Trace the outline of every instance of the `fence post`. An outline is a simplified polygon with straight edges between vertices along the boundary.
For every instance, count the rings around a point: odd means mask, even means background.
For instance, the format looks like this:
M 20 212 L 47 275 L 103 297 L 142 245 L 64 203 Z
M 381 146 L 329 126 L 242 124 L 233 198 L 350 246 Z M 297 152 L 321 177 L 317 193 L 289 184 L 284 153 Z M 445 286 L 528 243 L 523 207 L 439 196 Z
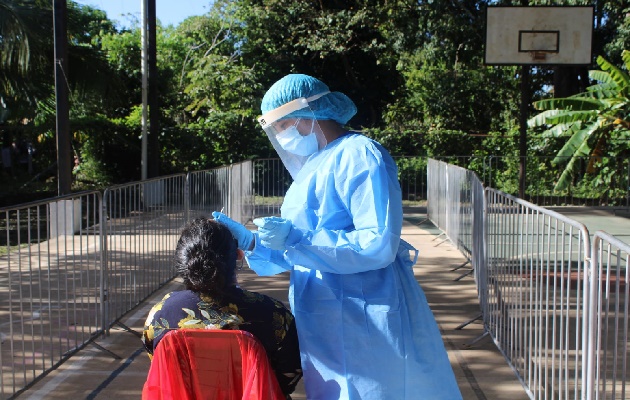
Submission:
M 107 213 L 107 203 L 110 191 L 106 189 L 101 197 L 101 215 L 99 227 L 100 234 L 101 256 L 100 296 L 101 308 L 101 319 L 102 329 L 108 337 L 110 332 L 108 320 L 109 308 L 108 285 L 108 268 L 109 264 L 108 247 L 108 236 L 107 221 L 110 217 Z
M 597 323 L 596 319 L 598 314 L 595 310 L 595 295 L 597 292 L 597 284 L 596 275 L 594 269 L 600 265 L 599 256 L 600 238 L 595 235 L 591 251 L 591 256 L 588 264 L 588 270 L 584 272 L 583 289 L 584 287 L 584 305 L 583 330 L 584 334 L 582 343 L 584 349 L 582 357 L 583 362 L 582 377 L 582 396 L 583 400 L 589 400 L 593 399 L 595 382 L 595 353 L 596 329 Z
M 190 220 L 190 208 L 191 204 L 190 193 L 191 193 L 190 186 L 191 173 L 190 172 L 186 174 L 184 186 L 184 220 L 185 222 Z

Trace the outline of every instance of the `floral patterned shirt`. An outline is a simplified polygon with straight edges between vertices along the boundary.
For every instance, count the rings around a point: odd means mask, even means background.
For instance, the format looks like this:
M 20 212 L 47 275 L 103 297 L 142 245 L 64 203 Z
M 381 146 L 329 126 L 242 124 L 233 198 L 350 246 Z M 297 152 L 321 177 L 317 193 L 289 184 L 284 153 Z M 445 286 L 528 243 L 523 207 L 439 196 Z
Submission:
M 280 387 L 285 394 L 292 393 L 301 376 L 300 355 L 296 328 L 293 315 L 282 303 L 268 296 L 236 287 L 230 287 L 220 303 L 214 301 L 210 296 L 188 290 L 172 292 L 167 295 L 151 309 L 145 324 L 142 340 L 150 358 L 162 338 L 168 330 L 184 328 L 215 329 L 237 329 L 250 332 L 260 341 L 265 349 L 276 374 Z

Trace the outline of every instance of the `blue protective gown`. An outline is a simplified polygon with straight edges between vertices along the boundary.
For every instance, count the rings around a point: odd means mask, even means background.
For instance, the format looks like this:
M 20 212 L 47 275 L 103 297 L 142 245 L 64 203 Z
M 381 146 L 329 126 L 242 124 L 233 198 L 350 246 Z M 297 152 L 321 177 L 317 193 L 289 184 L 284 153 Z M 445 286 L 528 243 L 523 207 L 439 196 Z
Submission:
M 281 216 L 291 221 L 303 234 L 302 239 L 283 252 L 269 249 L 261 245 L 257 237 L 255 249 L 247 254 L 250 267 L 263 276 L 291 269 L 290 303 L 296 319 L 307 398 L 311 400 L 352 399 L 462 399 L 438 328 L 423 292 L 413 275 L 410 250 L 416 250 L 400 238 L 402 225 L 402 203 L 396 165 L 386 150 L 378 143 L 360 134 L 350 133 L 337 139 L 309 158 L 288 191 L 281 209 Z

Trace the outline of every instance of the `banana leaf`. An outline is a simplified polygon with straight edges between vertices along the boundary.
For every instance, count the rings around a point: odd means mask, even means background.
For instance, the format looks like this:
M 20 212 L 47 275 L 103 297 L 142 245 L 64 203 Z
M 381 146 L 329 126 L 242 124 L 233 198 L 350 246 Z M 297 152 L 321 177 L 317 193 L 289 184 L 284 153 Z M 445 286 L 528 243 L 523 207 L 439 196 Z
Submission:
M 574 132 L 571 137 L 557 154 L 551 163 L 556 164 L 562 163 L 568 157 L 574 157 L 578 155 L 577 152 L 585 150 L 584 146 L 592 134 L 600 128 L 600 121 L 595 121 Z M 586 154 L 588 154 L 588 150 L 586 150 Z
M 630 77 L 624 71 L 610 63 L 601 56 L 598 56 L 597 61 L 598 64 L 603 71 L 608 71 L 613 81 L 618 85 L 621 90 L 627 89 L 630 84 Z
M 600 114 L 596 109 L 591 111 L 562 111 L 555 115 L 547 118 L 547 123 L 552 124 L 560 124 L 576 122 L 580 121 L 583 122 L 588 122 L 597 119 Z
M 541 133 L 542 138 L 557 137 L 562 136 L 566 132 L 572 129 L 579 129 L 580 122 L 576 122 L 578 123 L 574 123 L 558 124 L 553 126 Z M 579 127 L 574 128 L 576 125 Z
M 557 109 L 570 110 L 574 111 L 597 110 L 602 108 L 602 102 L 596 99 L 585 97 L 570 97 L 568 98 L 562 98 L 546 99 L 534 102 L 534 106 L 538 109 L 544 110 Z
M 562 111 L 554 109 L 552 110 L 547 110 L 542 112 L 531 118 L 527 121 L 528 127 L 532 128 L 533 127 L 541 126 L 546 125 L 548 124 L 547 119 L 551 117 L 556 115 Z

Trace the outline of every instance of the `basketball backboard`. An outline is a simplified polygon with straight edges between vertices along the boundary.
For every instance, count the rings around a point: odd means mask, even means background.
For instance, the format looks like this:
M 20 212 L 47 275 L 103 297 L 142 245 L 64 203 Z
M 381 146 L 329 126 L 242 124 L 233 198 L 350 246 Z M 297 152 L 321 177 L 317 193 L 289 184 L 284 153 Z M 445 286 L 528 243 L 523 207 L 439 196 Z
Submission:
M 488 6 L 486 21 L 485 63 L 489 65 L 590 65 L 592 61 L 592 43 L 594 10 L 592 6 L 536 6 L 528 7 L 506 6 Z

